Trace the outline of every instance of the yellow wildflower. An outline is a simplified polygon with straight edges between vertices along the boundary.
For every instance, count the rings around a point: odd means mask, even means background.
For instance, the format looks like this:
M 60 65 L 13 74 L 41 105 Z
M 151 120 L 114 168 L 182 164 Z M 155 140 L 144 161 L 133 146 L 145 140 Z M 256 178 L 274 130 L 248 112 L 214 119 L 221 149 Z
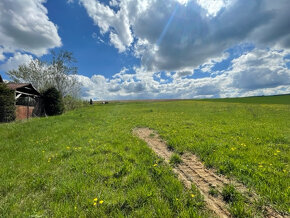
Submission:
M 278 150 L 276 152 L 278 153 L 282 151 Z
M 104 201 L 102 200 L 98 202 L 101 204 L 103 204 Z
M 158 165 L 156 164 L 152 165 L 155 167 Z
M 93 204 L 95 207 L 97 203 L 95 202 Z
M 68 146 L 65 148 L 70 149 L 70 147 Z
M 97 201 L 98 199 L 99 198 L 94 198 L 94 201 Z
M 193 194 L 191 194 L 191 197 L 194 198 L 196 196 Z

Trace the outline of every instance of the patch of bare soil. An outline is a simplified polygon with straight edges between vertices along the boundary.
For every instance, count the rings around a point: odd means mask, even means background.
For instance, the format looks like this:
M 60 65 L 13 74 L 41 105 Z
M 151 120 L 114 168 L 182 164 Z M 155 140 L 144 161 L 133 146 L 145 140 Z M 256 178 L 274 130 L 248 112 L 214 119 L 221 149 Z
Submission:
M 220 194 L 224 186 L 228 184 L 234 185 L 237 190 L 242 193 L 247 197 L 249 201 L 254 202 L 259 199 L 258 195 L 251 190 L 249 190 L 242 184 L 217 174 L 214 170 L 207 169 L 203 164 L 196 156 L 192 154 L 187 153 L 181 156 L 182 163 L 177 166 L 172 170 L 176 173 L 178 177 L 184 184 L 187 188 L 191 188 L 192 183 L 194 183 L 204 197 L 206 203 L 209 209 L 213 211 L 217 216 L 222 217 L 229 217 L 231 216 L 227 208 L 226 202 L 222 199 L 221 195 L 215 196 L 209 194 L 211 189 L 217 190 Z M 159 136 L 156 132 L 148 128 L 137 128 L 133 130 L 133 133 L 141 139 L 145 141 L 148 145 L 158 156 L 162 158 L 168 163 L 173 152 L 169 150 L 166 144 Z M 273 209 L 269 207 L 264 208 L 265 217 L 276 217 L 278 218 L 283 217 Z

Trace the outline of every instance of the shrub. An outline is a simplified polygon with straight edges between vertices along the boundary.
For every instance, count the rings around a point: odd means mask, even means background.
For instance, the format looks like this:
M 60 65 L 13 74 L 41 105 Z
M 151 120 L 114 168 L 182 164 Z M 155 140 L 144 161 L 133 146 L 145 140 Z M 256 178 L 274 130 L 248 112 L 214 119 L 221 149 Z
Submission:
M 14 91 L 9 89 L 4 83 L 0 83 L 0 122 L 9 122 L 14 121 L 16 117 L 15 110 L 15 100 Z
M 56 88 L 53 87 L 48 89 L 42 93 L 42 96 L 44 101 L 44 105 L 45 111 L 48 116 L 59 115 L 63 113 L 64 111 L 64 105 L 62 97 L 60 93 Z
M 64 107 L 66 112 L 71 110 L 75 110 L 75 109 L 83 107 L 89 104 L 88 103 L 87 101 L 84 101 L 80 99 L 75 98 L 70 96 L 66 96 L 66 98 L 65 96 L 63 100 L 64 104 Z

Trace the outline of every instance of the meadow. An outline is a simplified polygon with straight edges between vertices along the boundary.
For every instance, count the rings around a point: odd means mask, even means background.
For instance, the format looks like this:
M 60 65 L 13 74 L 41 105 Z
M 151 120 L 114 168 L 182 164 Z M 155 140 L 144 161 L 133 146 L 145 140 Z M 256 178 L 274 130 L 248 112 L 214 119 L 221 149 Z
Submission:
M 286 95 L 267 96 L 255 96 L 251 97 L 233 98 L 228 98 L 210 99 L 201 99 L 201 101 L 220 102 L 239 103 L 261 104 L 290 104 L 290 94 L 284 94 Z
M 75 110 L 60 116 L 45 118 L 36 118 L 26 121 L 0 125 L 0 214 L 4 216 L 34 216 L 77 217 L 81 216 L 98 217 L 208 217 L 213 215 L 205 207 L 202 197 L 194 186 L 191 190 L 185 189 L 183 185 L 172 172 L 171 167 L 156 156 L 144 142 L 133 135 L 131 130 L 137 127 L 148 127 L 156 130 L 176 153 L 191 152 L 197 155 L 207 167 L 214 168 L 220 173 L 236 179 L 257 192 L 263 199 L 262 204 L 270 204 L 281 213 L 290 213 L 289 205 L 290 185 L 289 173 L 290 143 L 290 104 L 258 104 L 200 101 L 190 101 L 112 103 L 107 105 L 95 105 Z

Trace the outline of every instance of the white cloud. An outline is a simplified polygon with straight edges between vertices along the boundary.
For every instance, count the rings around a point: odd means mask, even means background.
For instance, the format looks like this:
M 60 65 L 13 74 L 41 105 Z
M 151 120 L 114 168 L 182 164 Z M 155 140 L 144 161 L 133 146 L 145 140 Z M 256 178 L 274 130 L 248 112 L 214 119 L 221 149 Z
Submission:
M 16 52 L 13 57 L 8 58 L 8 59 L 4 64 L 0 65 L 0 69 L 4 71 L 8 71 L 17 69 L 19 65 L 26 64 L 27 64 L 34 58 L 30 55 L 24 54 L 19 53 L 21 52 Z
M 86 9 L 89 15 L 100 28 L 103 34 L 109 33 L 111 43 L 121 52 L 132 49 L 134 54 L 141 59 L 142 66 L 149 71 L 182 71 L 189 68 L 193 69 L 205 63 L 209 60 L 217 58 L 226 50 L 234 45 L 246 42 L 251 42 L 263 47 L 290 48 L 290 28 L 288 20 L 290 20 L 290 15 L 287 11 L 290 6 L 290 0 L 282 0 L 274 2 L 271 0 L 244 0 L 242 1 L 234 0 L 126 0 L 112 1 L 107 5 L 97 0 L 79 0 Z
M 230 0 L 197 0 L 197 2 L 202 8 L 206 10 L 207 16 L 216 16 L 220 10 L 230 5 Z
M 230 76 L 233 80 L 233 86 L 240 89 L 247 90 L 255 90 L 263 88 L 274 88 L 279 86 L 286 85 L 290 86 L 290 71 L 287 67 L 284 58 L 286 55 L 285 51 L 271 50 L 266 50 L 256 49 L 251 52 L 247 53 L 236 59 L 233 62 L 232 70 L 230 72 Z
M 93 19 L 94 23 L 100 27 L 102 35 L 109 32 L 110 36 L 110 42 L 120 51 L 118 52 L 123 52 L 131 45 L 133 41 L 133 37 L 129 23 L 128 12 L 125 8 L 123 8 L 117 12 L 116 12 L 111 8 L 107 5 L 105 5 L 95 0 L 80 0 L 80 1 L 86 9 L 89 16 Z M 115 6 L 119 3 L 116 1 L 111 1 L 109 5 Z
M 0 49 L 0 61 L 4 61 L 5 59 L 5 57 L 3 53 L 4 53 L 4 50 L 1 46 Z
M 288 11 L 290 4 L 290 0 L 281 0 L 277 1 L 267 0 L 169 0 L 112 0 L 106 5 L 104 1 L 92 0 L 79 0 L 87 12 L 89 16 L 100 29 L 101 34 L 108 34 L 111 44 L 121 52 L 131 51 L 133 55 L 141 60 L 141 66 L 133 68 L 134 74 L 125 68 L 110 79 L 100 75 L 96 75 L 91 78 L 78 75 L 78 79 L 84 86 L 82 91 L 85 98 L 108 99 L 163 98 L 232 97 L 259 94 L 274 94 L 290 92 L 290 77 L 289 70 L 285 63 L 284 56 L 290 53 L 290 15 Z M 245 54 L 231 55 L 226 52 L 229 48 L 248 43 L 252 44 L 257 48 Z M 225 60 L 229 61 L 236 56 L 229 68 L 214 72 L 214 67 L 219 63 Z M 196 79 L 193 69 L 199 69 L 203 72 L 208 72 L 210 77 Z
M 266 95 L 290 93 L 290 71 L 285 64 L 284 58 L 287 52 L 282 50 L 257 49 L 257 48 L 233 60 L 231 68 L 213 77 L 208 77 L 196 79 L 192 78 L 187 78 L 188 75 L 192 75 L 192 71 L 182 71 L 173 73 L 167 72 L 163 73 L 159 73 L 150 72 L 143 68 L 134 68 L 135 74 L 129 73 L 129 69 L 124 68 L 110 79 L 106 78 L 101 75 L 95 75 L 91 78 L 81 76 L 79 80 L 83 86 L 83 97 L 88 98 L 93 98 L 99 100 L 127 99 L 170 98 L 199 98 L 222 97 L 231 97 L 255 95 Z M 229 56 L 226 54 L 220 58 L 207 61 L 210 63 L 219 63 Z
M 0 47 L 2 47 L 2 54 L 6 52 L 13 52 L 17 51 L 28 52 L 40 56 L 47 53 L 48 49 L 61 46 L 61 40 L 58 34 L 56 25 L 50 21 L 47 15 L 47 9 L 43 6 L 44 0 L 1 0 L 0 5 Z

